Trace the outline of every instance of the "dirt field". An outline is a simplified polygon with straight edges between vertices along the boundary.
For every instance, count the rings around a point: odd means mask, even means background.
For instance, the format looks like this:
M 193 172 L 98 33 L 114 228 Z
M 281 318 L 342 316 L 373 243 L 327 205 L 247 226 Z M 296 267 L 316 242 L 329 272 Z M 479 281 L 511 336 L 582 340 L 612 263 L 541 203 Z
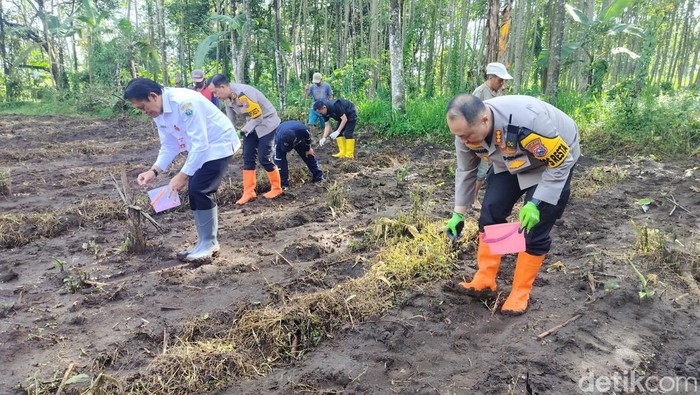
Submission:
M 451 215 L 455 158 L 450 143 L 383 141 L 359 132 L 357 160 L 343 162 L 330 157 L 335 148 L 318 149 L 319 158 L 328 180 L 322 185 L 311 184 L 300 159 L 291 156 L 291 189 L 273 202 L 262 198 L 240 208 L 233 204 L 241 189 L 241 155 L 233 161 L 219 195 L 221 254 L 212 263 L 194 267 L 177 262 L 173 251 L 197 239 L 191 212 L 182 208 L 153 216 L 166 229 L 163 234 L 144 224 L 150 249 L 139 255 L 128 254 L 126 215 L 109 175 L 126 171 L 145 203 L 145 193 L 132 181 L 155 160 L 159 146 L 152 122 L 131 120 L 100 121 L 54 117 L 29 118 L 4 116 L 0 124 L 0 394 L 57 393 L 101 392 L 117 394 L 119 387 L 138 393 L 192 393 L 176 382 L 163 385 L 173 390 L 139 390 L 138 380 L 159 380 L 155 364 L 182 345 L 220 336 L 238 325 L 243 314 L 285 306 L 307 295 L 328 294 L 328 290 L 364 276 L 379 261 L 391 221 L 415 208 L 417 194 L 422 194 L 421 211 L 432 221 L 444 221 Z M 392 294 L 391 303 L 372 316 L 353 316 L 359 299 L 345 298 L 348 316 L 338 315 L 339 324 L 317 323 L 328 331 L 314 334 L 313 347 L 302 347 L 296 330 L 287 340 L 290 358 L 272 358 L 264 334 L 252 332 L 258 346 L 248 350 L 265 363 L 221 377 L 207 377 L 201 392 L 221 394 L 508 394 L 651 393 L 672 388 L 664 393 L 700 393 L 691 380 L 700 375 L 700 310 L 696 307 L 700 296 L 700 169 L 687 162 L 643 157 L 596 158 L 584 156 L 576 169 L 571 202 L 553 232 L 554 245 L 536 281 L 529 311 L 521 317 L 506 317 L 494 312 L 493 305 L 442 290 L 448 279 L 470 278 L 475 271 L 473 240 L 458 245 L 452 269 Z M 506 256 L 497 280 L 503 300 L 510 288 L 515 260 Z M 649 296 L 640 300 L 641 282 L 629 263 L 633 262 L 646 279 Z M 537 335 L 572 319 L 569 324 L 542 338 Z M 244 354 L 242 343 L 230 345 Z

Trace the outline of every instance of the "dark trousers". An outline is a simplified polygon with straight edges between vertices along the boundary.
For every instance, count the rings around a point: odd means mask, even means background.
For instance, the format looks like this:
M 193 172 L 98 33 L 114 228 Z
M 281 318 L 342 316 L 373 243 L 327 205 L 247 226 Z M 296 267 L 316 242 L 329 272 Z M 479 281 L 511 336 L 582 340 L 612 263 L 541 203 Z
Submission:
M 203 166 L 195 172 L 193 176 L 188 179 L 188 192 L 191 210 L 208 210 L 213 208 L 217 205 L 215 194 L 220 184 L 232 156 L 205 162 Z
M 483 201 L 479 223 L 479 229 L 483 232 L 484 227 L 493 224 L 505 223 L 507 218 L 511 214 L 513 206 L 524 193 L 527 201 L 532 197 L 537 186 L 533 186 L 525 190 L 520 189 L 517 176 L 507 172 L 497 173 L 489 172 L 487 179 L 487 187 Z M 551 240 L 550 233 L 556 220 L 562 216 L 570 196 L 570 183 L 573 172 L 572 168 L 559 200 L 555 206 L 544 202 L 539 206 L 540 214 L 540 221 L 530 232 L 525 234 L 526 246 L 526 253 L 539 256 L 547 253 L 551 246 Z
M 356 124 L 356 118 L 352 118 L 354 119 L 348 119 L 346 123 L 343 128 L 343 130 L 340 134 L 340 136 L 342 136 L 346 138 L 347 139 L 352 139 L 353 137 Z
M 276 130 L 262 137 L 258 137 L 257 133 L 253 131 L 243 138 L 243 152 L 244 170 L 254 170 L 256 167 L 256 159 L 259 159 L 260 163 L 267 172 L 273 171 L 275 169 L 275 165 L 272 160 L 272 149 L 276 132 Z
M 277 146 L 274 160 L 280 172 L 281 180 L 281 185 L 284 187 L 288 187 L 289 183 L 288 176 L 288 168 L 287 153 L 279 146 Z M 307 166 L 313 178 L 314 183 L 323 179 L 323 174 L 318 165 L 317 159 L 313 156 L 307 157 L 302 146 L 293 147 L 303 160 Z

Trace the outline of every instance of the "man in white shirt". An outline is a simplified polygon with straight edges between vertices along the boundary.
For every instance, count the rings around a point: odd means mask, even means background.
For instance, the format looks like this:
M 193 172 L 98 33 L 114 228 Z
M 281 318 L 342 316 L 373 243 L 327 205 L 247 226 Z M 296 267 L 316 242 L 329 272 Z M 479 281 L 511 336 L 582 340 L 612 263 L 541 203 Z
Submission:
M 188 262 L 210 259 L 219 249 L 219 244 L 217 239 L 218 213 L 215 195 L 231 157 L 241 146 L 233 125 L 227 117 L 215 106 L 198 92 L 183 88 L 164 88 L 156 82 L 146 78 L 137 78 L 130 81 L 124 92 L 124 98 L 143 113 L 153 118 L 157 126 L 161 146 L 156 160 L 149 170 L 139 174 L 137 180 L 140 185 L 148 185 L 161 173 L 165 171 L 179 153 L 187 151 L 187 158 L 182 168 L 169 182 L 171 193 L 179 193 L 187 188 L 191 207 L 194 215 L 199 239 L 191 250 L 177 251 L 178 258 Z

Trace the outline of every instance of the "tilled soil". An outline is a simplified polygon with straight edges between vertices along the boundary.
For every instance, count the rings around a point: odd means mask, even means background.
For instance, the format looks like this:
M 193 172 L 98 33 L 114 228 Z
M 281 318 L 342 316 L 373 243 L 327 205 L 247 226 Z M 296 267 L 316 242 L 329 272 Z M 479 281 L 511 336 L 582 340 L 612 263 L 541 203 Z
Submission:
M 324 290 L 361 275 L 373 264 L 379 247 L 363 244 L 378 217 L 392 218 L 410 209 L 415 190 L 431 191 L 428 215 L 436 221 L 449 217 L 452 207 L 454 156 L 452 143 L 381 140 L 359 132 L 357 159 L 343 162 L 330 157 L 331 147 L 316 150 L 327 180 L 313 185 L 300 159 L 291 154 L 291 188 L 277 200 L 258 199 L 240 208 L 233 203 L 240 192 L 241 157 L 233 159 L 219 195 L 221 253 L 213 262 L 196 267 L 178 262 L 173 251 L 196 240 L 193 218 L 185 207 L 153 216 L 165 229 L 163 235 L 145 224 L 149 249 L 139 256 L 124 252 L 128 226 L 110 174 L 118 178 L 126 170 L 135 191 L 146 196 L 133 180 L 155 160 L 159 144 L 152 123 L 146 120 L 90 120 L 59 117 L 5 117 L 0 120 L 0 171 L 9 171 L 12 191 L 0 196 L 4 230 L 0 261 L 0 393 L 26 393 L 28 388 L 55 388 L 72 362 L 73 374 L 86 373 L 92 377 L 101 372 L 126 382 L 144 371 L 155 356 L 163 352 L 165 336 L 173 343 L 185 321 L 225 315 L 233 320 L 243 307 L 279 304 L 280 294 L 297 295 Z M 650 393 L 697 377 L 700 368 L 699 309 L 700 170 L 682 161 L 660 161 L 642 157 L 594 158 L 584 156 L 576 169 L 571 203 L 553 231 L 553 247 L 536 281 L 528 313 L 518 317 L 502 317 L 491 304 L 445 291 L 443 279 L 405 292 L 402 304 L 367 322 L 349 325 L 332 339 L 326 339 L 293 364 L 275 367 L 272 373 L 229 384 L 215 392 L 222 394 L 354 393 L 495 394 Z M 475 271 L 473 243 L 462 243 L 454 277 L 470 279 Z M 497 279 L 502 301 L 510 289 L 515 259 L 506 256 Z M 639 300 L 640 281 L 628 262 L 632 261 L 648 279 L 654 296 Z M 542 338 L 538 335 L 575 317 L 569 324 Z M 329 203 L 330 198 L 341 196 L 346 205 L 341 209 Z M 626 174 L 620 181 L 605 181 L 610 172 Z M 68 385 L 63 393 L 79 393 L 84 385 Z M 623 380 L 632 376 L 652 379 L 640 384 Z M 618 388 L 605 387 L 605 378 L 617 379 Z M 700 393 L 700 386 L 686 388 L 676 393 Z

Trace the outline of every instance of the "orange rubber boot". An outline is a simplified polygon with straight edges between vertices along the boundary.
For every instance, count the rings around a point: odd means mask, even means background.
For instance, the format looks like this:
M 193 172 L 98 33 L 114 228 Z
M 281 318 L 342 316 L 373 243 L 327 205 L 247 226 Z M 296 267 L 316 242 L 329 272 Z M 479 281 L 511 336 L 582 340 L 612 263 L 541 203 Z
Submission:
M 525 252 L 518 253 L 511 292 L 502 307 L 501 312 L 506 315 L 519 315 L 525 313 L 528 307 L 529 297 L 534 281 L 538 273 L 544 259 L 546 255 L 537 256 L 529 254 Z
M 477 254 L 477 260 L 478 270 L 471 282 L 461 282 L 457 285 L 462 287 L 466 293 L 472 296 L 483 297 L 495 297 L 496 285 L 495 279 L 501 263 L 501 255 L 496 255 L 492 254 L 488 244 L 481 241 L 481 234 L 479 234 L 479 242 Z
M 272 171 L 267 172 L 269 182 L 271 186 L 271 190 L 263 195 L 265 198 L 270 199 L 277 197 L 283 193 L 281 185 L 281 179 L 280 174 L 278 168 L 276 168 Z
M 256 197 L 255 189 L 256 185 L 256 170 L 243 170 L 243 180 L 244 188 L 242 197 L 238 200 L 236 202 L 237 205 L 242 205 L 247 203 L 255 199 Z

